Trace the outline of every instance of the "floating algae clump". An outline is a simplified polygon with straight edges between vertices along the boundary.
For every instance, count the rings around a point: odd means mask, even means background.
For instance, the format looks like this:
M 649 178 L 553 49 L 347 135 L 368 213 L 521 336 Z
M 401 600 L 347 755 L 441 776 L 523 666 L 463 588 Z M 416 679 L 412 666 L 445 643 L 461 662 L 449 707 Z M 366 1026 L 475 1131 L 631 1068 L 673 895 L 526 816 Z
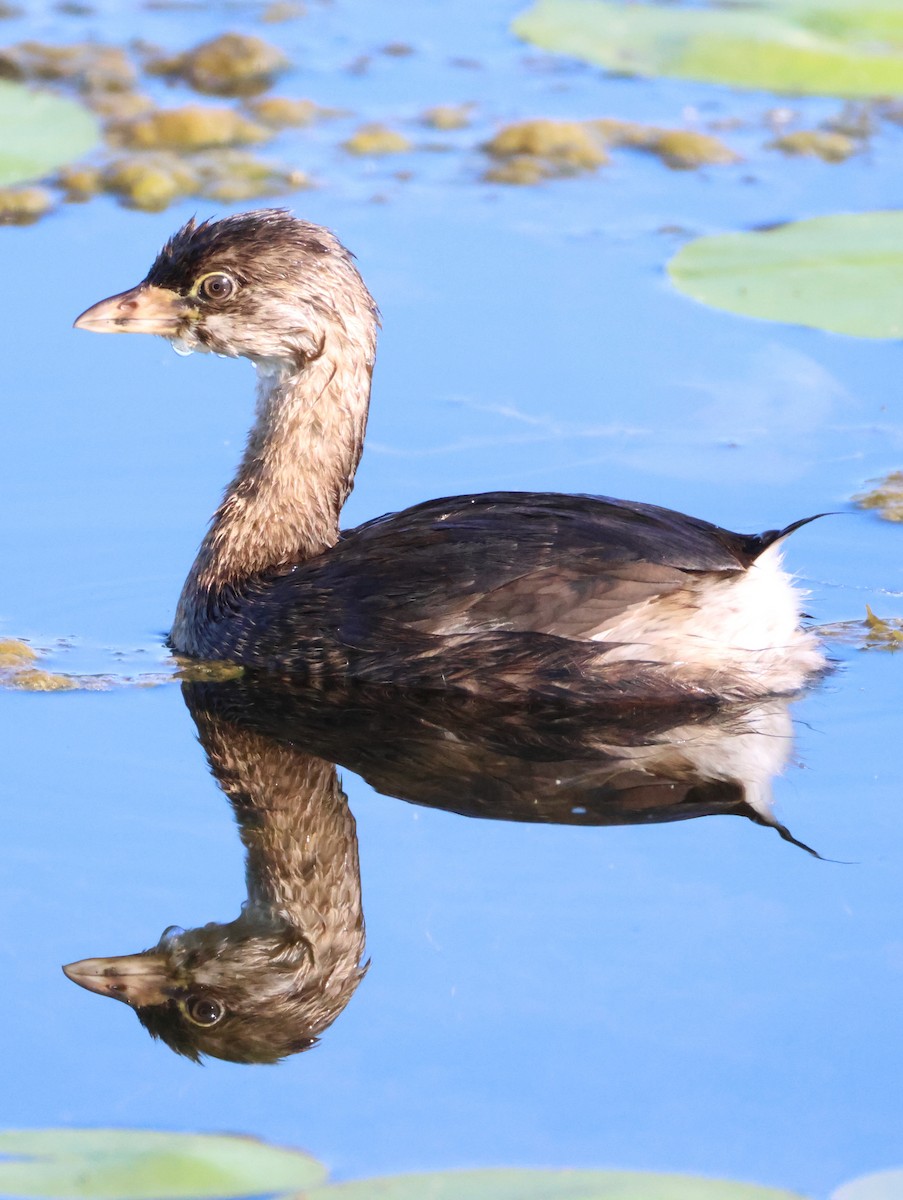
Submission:
M 176 199 L 195 194 L 198 179 L 193 171 L 176 157 L 169 155 L 136 156 L 113 161 L 103 172 L 102 181 L 104 190 L 113 193 L 130 206 L 147 211 L 161 211 Z
M 276 0 L 269 4 L 261 15 L 260 20 L 264 23 L 276 24 L 300 18 L 306 15 L 306 6 L 302 3 L 296 3 L 291 0 Z
M 884 479 L 873 481 L 878 485 L 871 490 L 853 497 L 854 503 L 865 509 L 876 509 L 883 519 L 894 522 L 903 522 L 903 470 L 890 473 Z
M 888 110 L 893 111 L 896 103 L 891 101 L 883 104 L 872 102 L 848 102 L 838 114 L 823 123 L 823 128 L 843 134 L 857 141 L 864 141 L 871 137 L 877 130 L 879 116 L 886 118 Z
M 363 156 L 380 156 L 406 152 L 413 148 L 409 139 L 400 133 L 380 124 L 369 124 L 359 128 L 350 138 L 343 143 L 343 148 L 353 154 Z
M 113 92 L 93 92 L 84 100 L 95 114 L 112 121 L 129 121 L 153 111 L 156 107 L 153 101 L 147 96 L 135 91 L 117 91 Z
M 36 651 L 29 644 L 17 639 L 1 639 L 0 644 L 0 670 L 5 670 L 34 662 L 38 656 Z
M 224 150 L 209 153 L 192 160 L 197 176 L 196 196 L 227 203 L 233 203 L 286 194 L 313 186 L 308 176 L 302 171 L 268 163 L 249 153 L 235 150 Z
M 102 189 L 116 195 L 128 206 L 149 211 L 161 211 L 174 201 L 188 196 L 216 200 L 226 203 L 282 195 L 312 186 L 309 178 L 300 171 L 265 162 L 246 152 L 227 148 L 211 150 L 183 158 L 170 153 L 140 154 L 115 160 L 101 174 Z
M 251 121 L 230 109 L 190 105 L 181 108 L 158 111 L 133 121 L 115 126 L 110 132 L 114 141 L 134 149 L 168 149 L 186 151 L 263 142 L 273 137 L 271 131 L 261 125 Z
M 249 101 L 245 106 L 252 116 L 265 125 L 275 129 L 306 126 L 314 122 L 319 116 L 326 115 L 328 110 L 322 110 L 313 101 L 305 99 L 292 99 L 284 97 L 262 97 Z
M 788 155 L 817 157 L 829 162 L 842 162 L 858 150 L 856 142 L 845 133 L 816 130 L 801 130 L 785 134 L 769 143 L 767 148 L 779 150 Z
M 903 650 L 903 618 L 881 618 L 874 613 L 869 605 L 866 605 L 866 617 L 861 620 L 847 620 L 818 627 L 819 636 L 825 640 L 839 642 L 854 646 L 860 650 L 887 650 L 892 651 Z
M 738 162 L 740 157 L 716 137 L 692 131 L 678 130 L 660 130 L 650 143 L 649 150 L 659 156 L 665 164 L 673 169 L 694 169 L 704 165 L 724 165 Z
M 670 129 L 611 118 L 603 118 L 586 122 L 608 145 L 635 149 L 656 155 L 669 167 L 680 170 L 695 169 L 704 165 L 726 165 L 739 161 L 739 156 L 720 139 L 711 135 L 688 130 Z
M 180 657 L 174 656 L 178 668 L 175 675 L 176 679 L 192 682 L 221 682 L 242 677 L 244 673 L 244 668 L 237 664 L 222 660 L 196 660 Z
M 482 178 L 488 182 L 527 186 L 534 185 L 551 178 L 560 177 L 561 170 L 538 158 L 528 155 L 517 155 L 486 170 Z
M 235 96 L 254 95 L 267 89 L 279 74 L 290 65 L 288 59 L 275 47 L 256 37 L 227 33 L 202 43 L 190 50 L 178 55 L 153 59 L 147 63 L 148 73 L 181 78 L 198 91 L 208 94 Z
M 502 160 L 502 164 L 487 171 L 483 178 L 495 182 L 531 184 L 546 179 L 594 170 L 609 161 L 607 147 L 630 147 L 657 155 L 665 164 L 674 169 L 691 169 L 707 164 L 725 164 L 739 161 L 738 156 L 722 141 L 714 136 L 685 130 L 667 129 L 611 118 L 604 118 L 582 122 L 541 119 L 515 123 L 500 130 L 484 148 L 492 157 Z
M 593 171 L 608 161 L 606 150 L 592 129 L 584 123 L 543 119 L 535 119 L 512 124 L 502 129 L 483 147 L 492 157 L 503 160 L 523 159 L 523 155 L 538 162 L 537 178 L 546 178 L 586 171 Z M 499 178 L 503 173 L 497 170 L 485 176 L 497 182 L 536 182 L 536 179 L 518 178 Z M 514 174 L 530 174 L 522 160 Z
M 0 224 L 13 224 L 24 225 L 33 223 L 48 212 L 55 206 L 52 194 L 41 186 L 0 188 Z
M 449 131 L 469 127 L 471 118 L 471 105 L 439 105 L 426 110 L 422 115 L 421 119 L 424 124 L 441 131 Z
M 606 145 L 620 147 L 624 146 L 645 149 L 649 147 L 656 134 L 660 131 L 655 127 L 616 118 L 600 118 L 586 122 L 587 126 L 600 136 Z
M 124 51 L 117 47 L 88 43 L 59 46 L 32 41 L 25 41 L 0 50 L 0 78 L 19 80 L 35 80 L 65 83 L 83 93 L 127 91 L 134 86 L 136 75 L 134 66 Z
M 882 648 L 894 650 L 903 649 L 903 622 L 896 620 L 887 620 L 877 617 L 866 604 L 866 617 L 864 623 L 866 627 L 866 648 Z
M 0 639 L 0 685 L 25 690 L 40 691 L 71 690 L 81 685 L 71 677 L 48 672 L 33 665 L 40 657 L 31 646 L 18 639 Z
M 3 682 L 5 686 L 23 690 L 40 692 L 76 690 L 87 686 L 84 682 L 75 677 L 50 672 L 35 668 L 12 671 L 4 677 Z
M 81 165 L 76 165 L 62 168 L 53 179 L 53 184 L 63 190 L 67 201 L 77 203 L 86 201 L 104 189 L 102 170 L 98 168 Z

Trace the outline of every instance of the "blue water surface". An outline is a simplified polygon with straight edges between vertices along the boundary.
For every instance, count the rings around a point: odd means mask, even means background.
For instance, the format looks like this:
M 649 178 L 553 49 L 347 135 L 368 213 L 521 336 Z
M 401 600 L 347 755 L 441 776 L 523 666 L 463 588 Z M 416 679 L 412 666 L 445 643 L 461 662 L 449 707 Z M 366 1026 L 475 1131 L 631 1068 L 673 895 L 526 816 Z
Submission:
M 128 1011 L 71 986 L 60 963 L 151 946 L 165 927 L 231 919 L 244 897 L 242 856 L 229 809 L 209 774 L 176 685 L 44 695 L 2 691 L 4 863 L 0 1009 L 1 1126 L 103 1125 L 249 1133 L 309 1149 L 340 1178 L 416 1169 L 517 1164 L 687 1171 L 757 1181 L 822 1197 L 845 1178 L 903 1162 L 900 1019 L 903 984 L 903 816 L 899 746 L 902 655 L 835 643 L 838 671 L 795 706 L 795 762 L 774 786 L 779 818 L 830 861 L 818 861 L 748 822 L 719 817 L 666 825 L 595 829 L 472 821 L 380 796 L 349 772 L 343 778 L 358 825 L 371 972 L 317 1049 L 276 1066 L 193 1065 L 151 1041 Z M 848 506 L 867 480 L 903 466 L 900 346 L 732 317 L 692 303 L 670 287 L 662 266 L 687 236 L 833 212 L 895 207 L 903 194 L 902 132 L 884 128 L 866 153 L 841 165 L 785 160 L 765 151 L 764 113 L 787 100 L 679 82 L 618 79 L 523 47 L 507 32 L 516 4 L 335 2 L 286 25 L 260 26 L 257 9 L 216 5 L 170 12 L 108 2 L 81 19 L 41 7 L 0 27 L 6 41 L 147 38 L 177 50 L 229 27 L 275 39 L 299 65 L 278 90 L 353 111 L 346 123 L 284 134 L 273 150 L 321 182 L 293 200 L 298 213 L 334 228 L 353 250 L 384 317 L 367 450 L 345 517 L 349 525 L 429 496 L 506 487 L 627 495 L 691 512 L 733 528 L 763 530 L 816 511 L 841 511 L 795 534 L 786 551 L 819 623 L 903 614 L 901 529 Z M 93 301 L 138 282 L 164 238 L 204 203 L 149 216 L 99 201 L 65 208 L 33 227 L 0 229 L 3 283 L 2 633 L 53 648 L 57 668 L 134 675 L 166 671 L 162 640 L 194 549 L 239 453 L 253 402 L 248 364 L 176 355 L 159 339 L 86 337 L 70 322 Z M 482 184 L 478 144 L 501 120 L 532 116 L 617 116 L 673 124 L 736 116 L 747 123 L 729 137 L 747 157 L 738 166 L 678 174 L 630 153 L 596 175 L 525 189 Z M 336 144 L 361 119 L 389 120 L 422 142 L 448 140 L 454 149 L 370 162 L 348 159 Z M 474 129 L 443 139 L 415 124 L 422 109 L 443 102 L 475 102 Z M 833 100 L 792 101 L 810 125 L 839 109 Z M 388 57 L 379 48 L 400 40 L 415 53 Z

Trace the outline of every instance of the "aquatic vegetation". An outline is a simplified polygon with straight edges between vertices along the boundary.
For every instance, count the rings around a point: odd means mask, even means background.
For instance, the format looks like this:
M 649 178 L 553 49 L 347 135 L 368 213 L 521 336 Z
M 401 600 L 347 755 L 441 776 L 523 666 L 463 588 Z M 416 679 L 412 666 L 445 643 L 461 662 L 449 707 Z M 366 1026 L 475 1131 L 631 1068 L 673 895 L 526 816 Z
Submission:
M 632 148 L 656 155 L 668 166 L 674 169 L 693 169 L 706 165 L 723 165 L 737 162 L 741 158 L 718 137 L 696 131 L 664 128 L 611 118 L 603 118 L 587 122 L 608 145 Z
M 866 492 L 854 496 L 853 500 L 860 508 L 877 510 L 882 519 L 894 522 L 903 522 L 903 471 L 894 471 L 882 479 L 873 481 L 876 486 Z
M 292 99 L 285 97 L 261 97 L 247 102 L 245 108 L 253 118 L 274 129 L 308 126 L 321 116 L 331 115 L 329 111 L 320 108 L 315 102 L 305 99 Z
M 305 5 L 294 0 L 274 0 L 264 10 L 260 18 L 263 23 L 274 24 L 282 23 L 300 18 L 306 15 L 306 9 Z
M 867 629 L 866 642 L 866 647 L 877 646 L 894 650 L 903 648 L 903 620 L 887 620 L 877 617 L 867 604 L 865 624 Z
M 0 188 L 0 224 L 14 224 L 23 225 L 32 223 L 51 210 L 54 206 L 54 197 L 46 188 L 35 186 L 17 186 L 19 187 Z
M 83 675 L 50 671 L 40 666 L 41 654 L 27 643 L 18 639 L 0 639 L 0 687 L 19 691 L 50 692 L 85 690 L 107 690 L 118 682 L 113 677 L 102 675 Z M 161 682 L 158 676 L 153 682 Z
M 105 677 L 69 675 L 47 671 L 34 664 L 40 662 L 40 655 L 27 643 L 18 639 L 2 639 L 0 643 L 0 686 L 16 690 L 41 692 L 83 690 L 104 690 L 111 684 Z
M 903 8 L 877 0 L 865 0 L 861 5 L 852 0 L 752 0 L 749 4 L 705 7 L 641 3 L 629 4 L 595 0 L 540 0 L 514 20 L 513 30 L 519 36 L 547 50 L 568 54 L 620 73 L 650 76 L 667 76 L 782 92 L 853 96 L 895 95 L 903 93 Z
M 869 650 L 873 649 L 895 651 L 903 649 L 903 618 L 881 618 L 874 613 L 870 606 L 866 604 L 866 615 L 864 619 L 843 621 L 819 627 L 819 635 L 829 641 L 836 641 L 851 645 L 860 650 Z
M 41 178 L 65 163 L 84 154 L 93 147 L 99 137 L 99 129 L 95 118 L 86 109 L 70 100 L 42 92 L 35 92 L 17 84 L 0 81 L 0 187 Z
M 492 158 L 508 160 L 509 174 L 496 169 L 486 173 L 485 178 L 498 182 L 535 182 L 539 179 L 595 170 L 608 162 L 608 155 L 600 139 L 586 123 L 543 119 L 515 122 L 503 128 L 483 147 Z
M 0 49 L 0 77 L 20 81 L 62 82 L 83 94 L 87 93 L 127 91 L 133 88 L 137 77 L 136 69 L 125 51 L 118 47 L 91 42 L 68 45 L 56 45 L 32 41 L 26 41 Z
M 803 1200 L 797 1194 L 782 1190 L 716 1179 L 645 1172 L 591 1170 L 495 1169 L 489 1168 L 392 1176 L 326 1185 L 306 1193 L 305 1200 L 394 1200 L 421 1200 L 427 1196 L 432 1200 Z
M 151 98 L 137 91 L 117 91 L 115 92 L 96 92 L 84 98 L 89 108 L 100 117 L 113 121 L 128 121 L 154 111 L 156 106 Z
M 244 668 L 239 665 L 223 660 L 193 660 L 179 656 L 174 656 L 177 665 L 176 678 L 182 681 L 193 682 L 221 682 L 239 678 L 244 674 Z
M 901 107 L 898 102 L 888 101 L 883 103 L 867 102 L 847 102 L 839 114 L 823 123 L 825 129 L 845 135 L 855 141 L 865 141 L 876 132 L 879 116 L 894 120 L 893 113 Z
M 73 676 L 49 672 L 41 669 L 34 668 L 19 670 L 7 673 L 2 678 L 3 686 L 19 690 L 41 692 L 78 690 L 86 687 L 85 682 Z
M 310 1155 L 243 1136 L 176 1133 L 126 1129 L 49 1128 L 0 1132 L 0 1178 L 0 1188 L 5 1193 L 51 1198 L 126 1200 L 174 1200 L 292 1194 L 310 1200 L 454 1200 L 624 1200 L 803 1200 L 799 1193 L 747 1183 L 685 1175 L 630 1171 L 506 1168 L 439 1171 L 336 1183 L 327 1182 L 327 1169 Z M 868 1174 L 844 1184 L 832 1194 L 832 1200 L 888 1200 L 899 1193 L 903 1169 Z
M 413 147 L 409 139 L 404 135 L 384 125 L 375 123 L 362 126 L 342 144 L 344 149 L 350 153 L 361 156 L 382 156 L 410 151 Z
M 229 96 L 243 96 L 254 95 L 267 89 L 290 64 L 288 60 L 280 50 L 259 38 L 232 33 L 227 33 L 206 41 L 181 54 L 150 58 L 145 68 L 149 73 L 181 79 L 196 90 L 207 94 Z
M 872 1173 L 859 1177 L 843 1185 L 832 1194 L 831 1200 L 892 1200 L 903 1192 L 903 1169 L 899 1168 Z
M 730 164 L 739 161 L 739 156 L 719 138 L 696 131 L 664 128 L 615 118 L 599 118 L 581 122 L 540 119 L 515 123 L 503 128 L 483 148 L 490 156 L 503 161 L 485 172 L 484 179 L 494 182 L 532 184 L 546 179 L 594 170 L 609 161 L 608 148 L 627 148 L 653 154 L 672 169 L 693 169 L 710 164 Z
M 483 179 L 488 182 L 527 186 L 534 185 L 551 178 L 560 177 L 562 172 L 543 160 L 529 155 L 516 155 L 486 170 L 483 175 Z
M 856 141 L 845 133 L 821 130 L 799 130 L 782 135 L 769 143 L 769 148 L 779 150 L 788 155 L 797 156 L 817 157 L 828 162 L 842 162 L 859 149 Z
M 239 152 L 233 148 L 269 141 L 277 128 L 308 123 L 317 116 L 334 115 L 311 102 L 277 98 L 248 102 L 246 114 L 221 106 L 197 104 L 158 110 L 151 99 L 133 90 L 137 72 L 126 53 L 117 47 L 89 44 L 57 47 L 27 41 L 0 52 L 0 72 L 76 91 L 84 103 L 105 119 L 108 145 L 139 152 L 86 163 L 76 161 L 100 139 L 97 119 L 82 106 L 55 95 L 0 81 L 0 186 L 47 177 L 68 202 L 83 202 L 100 193 L 113 194 L 128 206 L 158 212 L 179 199 L 194 196 L 228 203 L 277 196 L 311 186 L 307 174 Z M 280 54 L 258 39 L 224 34 L 175 59 L 153 60 L 147 69 L 161 73 L 188 73 L 210 90 L 252 92 L 286 62 Z M 54 196 L 44 189 L 28 188 L 0 192 L 0 223 L 29 223 L 54 207 Z
M 472 105 L 439 105 L 428 109 L 423 113 L 421 119 L 424 124 L 432 128 L 443 131 L 449 131 L 468 127 L 471 122 Z
M 642 149 L 649 148 L 659 130 L 655 127 L 632 121 L 607 117 L 590 120 L 587 124 L 602 138 L 606 145 Z
M 716 137 L 694 131 L 678 130 L 660 130 L 648 146 L 649 150 L 659 156 L 666 165 L 674 169 L 694 169 L 704 165 L 717 164 L 730 164 L 739 161 L 740 157 Z
M 103 171 L 100 177 L 103 190 L 114 194 L 131 206 L 148 211 L 161 211 L 175 200 L 193 194 L 197 186 L 197 177 L 189 167 L 173 155 L 146 155 L 113 160 Z
M 18 639 L 1 639 L 0 644 L 0 671 L 15 667 L 19 667 L 34 662 L 38 657 L 37 652 L 27 643 Z
M 740 315 L 795 324 L 861 337 L 895 339 L 903 336 L 903 296 L 899 284 L 903 262 L 903 212 L 890 211 L 828 216 L 788 224 L 768 230 L 703 237 L 687 244 L 670 260 L 667 270 L 674 285 L 685 294 L 708 305 Z
M 191 193 L 200 197 L 227 203 L 243 202 L 264 197 L 282 196 L 312 187 L 312 181 L 303 171 L 264 161 L 247 152 L 226 149 L 195 157 L 191 162 L 197 178 L 196 190 Z
M 310 187 L 312 183 L 303 172 L 264 161 L 251 154 L 234 149 L 225 148 L 182 157 L 172 153 L 138 154 L 113 160 L 96 177 L 100 190 L 114 194 L 130 206 L 148 211 L 161 211 L 177 199 L 191 196 L 228 202 L 238 202 L 266 196 L 283 195 Z M 90 185 L 92 178 L 89 170 L 80 172 L 65 172 L 56 178 L 61 186 L 71 190 L 73 176 L 78 186 Z
M 105 1197 L 109 1200 L 150 1200 L 162 1197 L 230 1197 L 305 1191 L 326 1179 L 326 1168 L 302 1152 L 271 1146 L 249 1137 L 181 1134 L 138 1130 L 41 1129 L 0 1132 L 0 1153 L 17 1157 L 0 1161 L 0 1190 L 39 1197 Z
M 62 190 L 65 198 L 69 202 L 78 203 L 85 202 L 103 190 L 103 171 L 98 167 L 77 164 L 62 168 L 52 179 L 53 185 Z
M 113 126 L 109 134 L 114 142 L 135 149 L 167 149 L 184 151 L 259 143 L 271 139 L 272 131 L 228 108 L 194 105 L 179 108 L 157 111 L 129 122 Z

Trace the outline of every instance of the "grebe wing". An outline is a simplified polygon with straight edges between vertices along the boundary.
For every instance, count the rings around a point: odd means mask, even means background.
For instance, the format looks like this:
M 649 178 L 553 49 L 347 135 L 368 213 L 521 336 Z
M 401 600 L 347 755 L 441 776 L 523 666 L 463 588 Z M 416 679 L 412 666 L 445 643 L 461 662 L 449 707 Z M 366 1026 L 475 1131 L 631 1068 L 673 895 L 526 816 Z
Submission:
M 708 574 L 721 578 L 742 573 L 778 534 L 747 537 L 728 532 L 706 522 L 655 506 L 588 496 L 522 493 L 490 493 L 436 500 L 372 521 L 345 534 L 337 546 L 272 584 L 285 605 L 292 602 L 282 589 L 313 586 L 334 598 L 338 623 L 388 622 L 425 633 L 451 634 L 484 631 L 536 632 L 574 639 L 588 638 L 626 609 L 685 588 L 690 577 Z

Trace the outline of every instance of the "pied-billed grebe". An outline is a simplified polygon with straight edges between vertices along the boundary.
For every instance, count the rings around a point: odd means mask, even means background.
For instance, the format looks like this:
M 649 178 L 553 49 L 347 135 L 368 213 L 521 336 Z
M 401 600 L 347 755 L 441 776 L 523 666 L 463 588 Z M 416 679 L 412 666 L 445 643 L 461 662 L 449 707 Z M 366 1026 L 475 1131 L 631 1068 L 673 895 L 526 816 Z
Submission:
M 739 535 L 665 508 L 599 497 L 506 492 L 432 500 L 339 534 L 339 518 L 362 451 L 379 314 L 349 254 L 331 233 L 281 210 L 263 210 L 198 224 L 192 220 L 169 240 L 138 287 L 95 304 L 77 319 L 76 327 L 101 332 L 141 332 L 163 335 L 182 351 L 201 350 L 251 359 L 258 371 L 258 414 L 236 477 L 226 491 L 183 589 L 169 641 L 176 652 L 314 680 L 339 676 L 411 687 L 561 695 L 593 701 L 698 697 L 735 700 L 798 690 L 825 662 L 813 635 L 800 629 L 800 596 L 781 569 L 777 543 L 804 521 L 759 535 Z

